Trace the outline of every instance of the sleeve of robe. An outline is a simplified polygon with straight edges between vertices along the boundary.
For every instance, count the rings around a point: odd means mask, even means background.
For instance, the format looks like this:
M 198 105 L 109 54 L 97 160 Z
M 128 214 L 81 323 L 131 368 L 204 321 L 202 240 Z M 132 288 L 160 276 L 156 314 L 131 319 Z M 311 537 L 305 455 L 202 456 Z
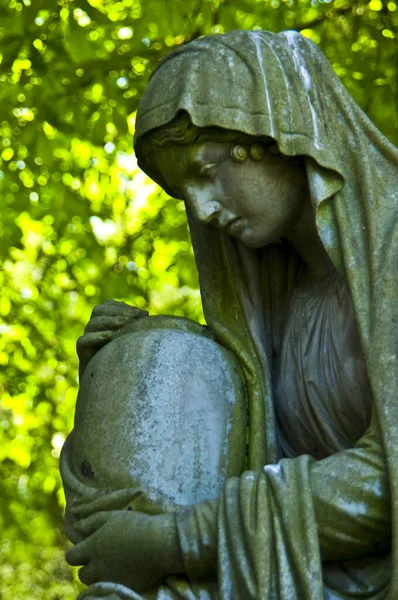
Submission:
M 229 479 L 220 501 L 198 505 L 178 517 L 179 535 L 187 573 L 190 578 L 218 577 L 220 598 L 269 598 L 310 599 L 323 597 L 321 561 L 349 559 L 371 555 L 390 545 L 391 525 L 389 485 L 378 428 L 374 417 L 370 428 L 353 449 L 341 452 L 320 461 L 304 456 L 293 459 L 284 459 L 277 465 L 269 465 L 259 472 L 246 472 L 239 478 Z

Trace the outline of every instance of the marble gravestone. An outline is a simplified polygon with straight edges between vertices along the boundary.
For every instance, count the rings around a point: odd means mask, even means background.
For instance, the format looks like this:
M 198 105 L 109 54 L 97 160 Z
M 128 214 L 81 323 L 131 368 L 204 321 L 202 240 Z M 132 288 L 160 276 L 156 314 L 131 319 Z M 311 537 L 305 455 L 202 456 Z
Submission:
M 172 507 L 187 506 L 218 497 L 228 477 L 240 474 L 244 466 L 245 422 L 245 392 L 239 365 L 230 352 L 216 343 L 201 325 L 180 318 L 166 317 L 148 317 L 122 328 L 115 339 L 100 350 L 89 363 L 81 382 L 76 408 L 72 450 L 72 469 L 88 484 L 101 489 L 144 488 L 159 499 L 159 511 Z

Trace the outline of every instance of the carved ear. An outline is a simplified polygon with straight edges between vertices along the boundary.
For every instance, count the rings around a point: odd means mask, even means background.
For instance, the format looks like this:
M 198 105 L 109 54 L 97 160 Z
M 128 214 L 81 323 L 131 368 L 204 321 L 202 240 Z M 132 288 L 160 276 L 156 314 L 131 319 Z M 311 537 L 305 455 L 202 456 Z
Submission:
M 232 147 L 231 152 L 231 156 L 234 161 L 239 162 L 243 162 L 247 159 L 248 153 L 245 147 L 240 145 L 236 145 Z
M 260 144 L 259 143 L 255 143 L 250 146 L 250 155 L 252 159 L 256 161 L 260 161 L 264 159 L 265 155 L 265 151 L 264 147 Z

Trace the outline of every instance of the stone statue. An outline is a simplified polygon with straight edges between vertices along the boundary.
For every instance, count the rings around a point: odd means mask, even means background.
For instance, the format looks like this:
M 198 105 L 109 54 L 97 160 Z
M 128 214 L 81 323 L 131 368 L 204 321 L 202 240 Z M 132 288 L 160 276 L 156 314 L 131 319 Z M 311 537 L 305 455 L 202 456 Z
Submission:
M 234 355 L 243 374 L 248 412 L 247 452 L 243 452 L 240 428 L 232 445 L 246 456 L 238 476 L 227 476 L 218 496 L 183 506 L 158 509 L 160 501 L 144 491 L 142 500 L 131 506 L 131 492 L 120 479 L 120 486 L 97 489 L 84 487 L 76 471 L 80 467 L 93 476 L 83 457 L 73 470 L 70 443 L 64 448 L 62 472 L 67 488 L 82 486 L 66 507 L 69 535 L 76 544 L 66 555 L 72 565 L 84 565 L 80 577 L 89 587 L 80 598 L 137 599 L 299 600 L 398 599 L 397 519 L 398 515 L 398 336 L 398 278 L 395 273 L 398 257 L 398 151 L 380 134 L 348 94 L 317 47 L 296 32 L 236 31 L 193 41 L 170 54 L 157 67 L 142 98 L 137 117 L 135 147 L 140 166 L 171 195 L 185 200 L 198 270 L 205 316 L 212 339 Z M 82 368 L 96 349 L 106 344 L 127 321 L 148 320 L 136 309 L 115 302 L 99 307 L 79 344 Z M 107 431 L 106 408 L 102 407 L 103 423 L 95 443 L 102 453 L 101 431 Z M 123 438 L 128 439 L 123 418 L 118 417 Z M 112 449 L 112 441 L 107 437 L 106 453 Z M 230 460 L 234 469 L 239 464 L 236 456 Z

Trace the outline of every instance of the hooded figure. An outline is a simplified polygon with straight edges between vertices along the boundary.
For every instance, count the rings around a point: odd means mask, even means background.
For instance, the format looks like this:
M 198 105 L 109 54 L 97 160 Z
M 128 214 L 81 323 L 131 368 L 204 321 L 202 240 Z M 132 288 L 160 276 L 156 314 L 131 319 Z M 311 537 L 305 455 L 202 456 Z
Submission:
M 210 563 L 217 563 L 216 586 L 195 595 L 165 595 L 161 598 L 193 598 L 295 600 L 398 599 L 398 474 L 398 350 L 397 346 L 398 282 L 395 272 L 398 256 L 398 152 L 371 123 L 342 86 L 319 48 L 296 32 L 236 31 L 193 41 L 167 56 L 154 72 L 141 101 L 137 116 L 135 146 L 140 166 L 167 191 L 172 192 L 146 151 L 145 140 L 157 129 L 172 122 L 183 111 L 197 128 L 222 128 L 256 138 L 273 138 L 280 153 L 287 157 L 302 157 L 318 234 L 335 272 L 319 284 L 320 290 L 313 303 L 294 288 L 303 261 L 287 241 L 252 250 L 219 229 L 200 223 L 187 211 L 207 324 L 220 343 L 234 352 L 243 368 L 249 400 L 248 469 L 238 478 L 228 479 L 220 499 L 204 508 L 200 505 L 177 517 L 181 548 L 188 577 L 194 583 L 211 573 Z M 362 357 L 345 372 L 344 356 L 337 356 L 334 345 L 335 329 L 341 338 L 353 322 L 358 332 Z M 308 312 L 300 323 L 291 317 L 292 306 Z M 283 354 L 286 368 L 275 380 L 275 365 Z M 306 361 L 316 365 L 319 378 L 306 375 Z
M 392 514 L 392 564 L 397 565 L 398 407 L 396 398 L 398 387 L 397 319 L 398 315 L 396 264 L 398 257 L 398 152 L 371 123 L 348 94 L 316 46 L 296 32 L 279 33 L 236 31 L 227 34 L 199 39 L 168 55 L 155 71 L 142 98 L 136 122 L 136 151 L 141 168 L 168 190 L 166 184 L 141 152 L 142 142 L 148 132 L 172 121 L 180 111 L 185 110 L 194 125 L 201 128 L 216 126 L 254 136 L 270 136 L 285 156 L 304 156 L 310 197 L 320 238 L 334 266 L 349 288 L 373 398 L 374 413 L 371 427 L 352 449 L 334 447 L 343 451 L 316 462 L 306 455 L 276 463 L 281 457 L 272 381 L 273 357 L 296 274 L 297 257 L 292 249 L 281 243 L 254 252 L 213 227 L 201 225 L 191 216 L 189 222 L 199 274 L 204 312 L 208 325 L 225 345 L 236 352 L 244 366 L 250 399 L 249 473 L 228 482 L 218 510 L 219 595 L 223 598 L 304 598 L 341 597 L 386 598 L 389 582 L 389 598 L 398 598 L 398 572 L 393 568 L 387 577 L 386 557 L 380 557 L 379 545 L 388 547 Z M 192 552 L 186 535 L 187 556 Z M 349 560 L 341 565 L 333 559 Z

